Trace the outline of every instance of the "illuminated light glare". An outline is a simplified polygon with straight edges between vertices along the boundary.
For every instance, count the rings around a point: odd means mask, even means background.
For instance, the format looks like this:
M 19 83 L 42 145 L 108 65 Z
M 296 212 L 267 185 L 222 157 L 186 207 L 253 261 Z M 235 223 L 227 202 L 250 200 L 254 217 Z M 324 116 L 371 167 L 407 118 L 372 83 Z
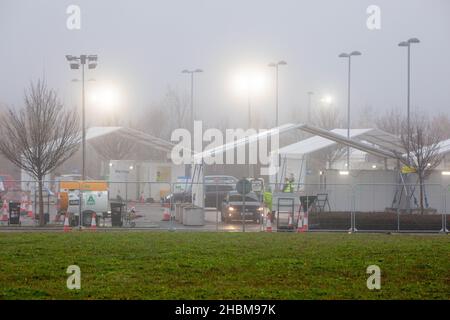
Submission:
M 450 176 L 450 171 L 442 171 L 442 175 L 446 176 Z
M 236 75 L 233 80 L 233 86 L 236 92 L 243 94 L 251 93 L 254 94 L 258 94 L 265 90 L 267 86 L 267 77 L 264 73 L 260 72 L 243 72 Z
M 90 95 L 90 101 L 96 109 L 100 109 L 100 111 L 111 111 L 119 106 L 122 102 L 122 96 L 120 92 L 117 88 L 110 86 L 104 86 L 93 89 Z
M 339 171 L 339 174 L 342 175 L 349 175 L 349 171 Z
M 375 169 L 378 167 L 376 165 L 372 165 L 372 168 Z
M 333 97 L 329 95 L 325 95 L 320 101 L 323 103 L 327 104 L 331 104 L 333 101 Z

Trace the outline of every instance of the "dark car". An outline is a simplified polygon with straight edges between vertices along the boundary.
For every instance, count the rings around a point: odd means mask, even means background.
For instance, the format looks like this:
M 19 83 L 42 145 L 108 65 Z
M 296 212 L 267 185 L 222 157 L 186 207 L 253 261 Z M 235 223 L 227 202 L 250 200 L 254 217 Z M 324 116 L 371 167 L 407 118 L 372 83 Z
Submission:
M 205 186 L 204 193 L 205 203 L 205 207 L 214 207 L 220 210 L 222 205 L 222 202 L 229 192 L 236 190 L 236 184 L 238 181 L 238 179 L 232 176 L 219 175 L 215 176 L 205 176 Z
M 222 209 L 221 213 L 222 219 L 225 223 L 238 220 L 241 221 L 244 208 L 244 200 L 243 196 L 235 191 L 228 193 L 224 199 L 222 203 Z M 263 205 L 260 200 L 257 194 L 251 192 L 245 196 L 245 220 L 252 220 L 255 222 L 259 222 L 262 215 L 264 211 Z
M 214 207 L 220 210 L 222 202 L 228 193 L 235 190 L 235 185 L 206 185 L 205 188 L 205 207 Z
M 205 176 L 204 179 L 205 183 L 204 194 L 205 207 L 215 207 L 220 210 L 222 202 L 225 196 L 231 191 L 235 190 L 238 179 L 232 176 L 219 175 L 215 176 Z M 192 198 L 191 185 L 188 185 L 185 191 L 171 193 L 161 199 L 163 204 L 179 202 L 185 202 L 192 203 Z

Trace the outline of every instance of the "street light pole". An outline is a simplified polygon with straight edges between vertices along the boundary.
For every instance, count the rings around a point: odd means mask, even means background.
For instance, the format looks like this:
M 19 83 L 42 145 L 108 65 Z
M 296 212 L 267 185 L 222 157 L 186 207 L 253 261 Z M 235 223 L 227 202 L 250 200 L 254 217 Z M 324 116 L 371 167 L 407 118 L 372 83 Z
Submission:
M 344 58 L 348 58 L 348 80 L 347 87 L 348 85 L 347 92 L 347 139 L 350 139 L 350 108 L 351 104 L 350 100 L 351 94 L 351 57 L 354 56 L 360 56 L 362 52 L 356 51 L 354 51 L 350 53 L 342 53 L 337 57 Z M 346 170 L 350 170 L 350 148 L 348 145 L 347 150 L 347 165 Z
M 195 119 L 194 114 L 194 74 L 197 73 L 202 73 L 203 71 L 202 69 L 198 69 L 192 70 L 184 69 L 181 73 L 190 75 L 191 89 L 190 87 L 191 94 L 190 98 L 191 102 L 190 109 L 190 121 L 191 141 L 191 150 L 193 150 L 194 142 L 194 123 Z M 187 166 L 186 168 L 187 170 L 186 175 L 190 177 L 192 173 L 191 166 Z
M 286 65 L 288 64 L 284 61 L 282 60 L 276 63 L 269 63 L 268 66 L 270 67 L 274 67 L 276 71 L 276 117 L 275 115 L 276 121 L 276 127 L 280 126 L 279 125 L 279 82 L 279 66 L 282 65 Z
M 249 131 L 252 127 L 251 107 L 251 80 L 249 76 L 247 78 L 247 90 L 248 116 L 248 129 Z M 253 167 L 250 163 L 250 143 L 248 143 L 248 159 L 249 163 L 248 168 L 248 176 L 250 179 L 253 175 Z M 243 228 L 244 233 L 245 231 L 245 222 L 244 221 Z M 245 210 L 245 202 L 244 204 L 244 212 Z M 245 216 L 245 211 L 244 214 Z
M 350 107 L 351 87 L 351 56 L 349 56 L 348 61 L 348 82 L 347 87 L 348 85 L 347 100 L 348 100 L 347 107 L 347 139 L 350 139 Z M 348 145 L 347 150 L 347 170 L 350 170 L 350 149 Z
M 194 117 L 195 119 L 194 112 L 194 72 L 192 72 L 190 73 L 191 77 L 191 120 L 192 132 L 193 134 L 194 126 Z
M 247 93 L 248 113 L 248 129 L 251 129 L 252 124 L 251 109 L 251 88 L 250 81 L 251 80 L 247 79 L 248 83 L 247 84 Z
M 410 38 L 409 40 L 400 42 L 397 46 L 403 47 L 407 47 L 407 154 L 408 164 L 411 165 L 410 150 L 410 133 L 411 135 L 410 128 L 410 73 L 411 65 L 410 56 L 411 56 L 410 52 L 411 44 L 414 43 L 420 43 L 419 39 L 415 38 Z
M 86 135 L 85 112 L 85 68 L 86 62 L 88 65 L 88 69 L 96 69 L 98 59 L 97 55 L 82 55 L 78 56 L 66 55 L 66 59 L 69 63 L 71 69 L 75 70 L 79 69 L 81 64 L 82 88 L 82 180 L 84 181 L 86 178 Z
M 194 74 L 204 72 L 201 69 L 189 70 L 186 69 L 181 72 L 184 74 L 186 74 L 190 75 L 191 89 L 190 87 L 191 94 L 190 101 L 191 99 L 190 122 L 191 133 L 193 136 L 194 124 L 194 120 L 195 122 L 194 115 Z
M 82 180 L 84 181 L 86 177 L 85 167 L 86 163 L 86 135 L 85 114 L 85 66 L 86 56 L 82 55 L 84 56 L 81 56 L 82 76 Z

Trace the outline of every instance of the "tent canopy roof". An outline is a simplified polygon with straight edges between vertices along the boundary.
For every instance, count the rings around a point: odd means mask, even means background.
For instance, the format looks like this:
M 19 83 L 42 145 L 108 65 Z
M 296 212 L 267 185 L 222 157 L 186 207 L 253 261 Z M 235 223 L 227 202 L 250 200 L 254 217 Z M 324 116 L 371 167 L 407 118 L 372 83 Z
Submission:
M 450 153 L 450 139 L 442 141 L 439 144 L 439 154 L 444 155 Z
M 332 146 L 338 144 L 335 141 L 318 136 L 314 136 L 298 142 L 297 142 L 279 149 L 278 153 L 283 156 L 294 155 L 304 155 L 312 153 Z M 375 130 L 373 129 L 350 129 L 350 139 L 359 138 L 364 135 Z M 330 131 L 345 137 L 347 136 L 347 129 L 334 129 Z
M 87 130 L 86 135 L 86 141 L 92 140 L 112 134 L 116 134 L 122 137 L 130 139 L 138 143 L 166 152 L 170 153 L 174 145 L 174 144 L 168 141 L 134 129 L 123 127 L 92 127 Z
M 309 138 L 307 142 L 301 141 L 285 147 L 279 150 L 279 152 L 293 152 L 299 149 L 298 144 L 310 152 L 317 151 L 319 143 L 322 148 L 338 143 L 369 153 L 376 156 L 395 159 L 399 158 L 402 162 L 406 161 L 400 156 L 406 152 L 397 137 L 378 129 L 353 129 L 348 140 L 346 136 L 346 129 L 337 129 L 330 131 L 309 125 L 301 124 L 286 124 L 266 131 L 251 135 L 241 139 L 198 153 L 194 154 L 194 162 L 198 164 L 200 160 L 223 153 L 229 150 L 252 143 L 256 142 L 262 139 L 293 130 L 301 130 L 318 136 Z M 305 150 L 301 149 L 294 154 L 305 154 Z M 311 141 L 312 138 L 317 139 Z

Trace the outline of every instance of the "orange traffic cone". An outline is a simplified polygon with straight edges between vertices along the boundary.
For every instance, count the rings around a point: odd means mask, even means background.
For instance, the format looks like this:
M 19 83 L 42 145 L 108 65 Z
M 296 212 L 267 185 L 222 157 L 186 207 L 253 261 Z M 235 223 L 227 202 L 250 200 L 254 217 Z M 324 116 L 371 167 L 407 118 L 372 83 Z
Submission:
M 2 208 L 2 214 L 1 221 L 8 221 L 8 205 L 6 201 L 7 200 L 4 200 Z
M 33 217 L 33 213 L 32 206 L 31 202 L 28 203 L 27 216 L 31 218 Z
M 72 229 L 69 224 L 69 220 L 67 212 L 65 215 L 64 226 L 64 232 L 68 232 L 72 230 Z
M 270 215 L 267 215 L 266 222 L 266 232 L 272 232 L 272 228 L 271 219 Z
M 302 232 L 304 231 L 303 224 L 303 215 L 300 215 L 298 219 L 297 232 Z
M 170 221 L 170 219 L 171 217 L 169 208 L 164 208 L 163 214 L 163 218 L 162 221 Z
M 27 212 L 27 200 L 23 198 L 21 200 L 20 210 L 21 214 L 23 211 L 24 213 Z
M 96 231 L 96 215 L 97 214 L 93 213 L 91 221 L 91 228 L 90 226 L 91 231 Z
M 293 226 L 293 220 L 292 215 L 293 214 L 289 213 L 288 223 L 288 227 L 290 230 Z
M 303 228 L 305 232 L 309 230 L 308 221 L 308 211 L 306 211 L 304 216 L 303 227 Z

